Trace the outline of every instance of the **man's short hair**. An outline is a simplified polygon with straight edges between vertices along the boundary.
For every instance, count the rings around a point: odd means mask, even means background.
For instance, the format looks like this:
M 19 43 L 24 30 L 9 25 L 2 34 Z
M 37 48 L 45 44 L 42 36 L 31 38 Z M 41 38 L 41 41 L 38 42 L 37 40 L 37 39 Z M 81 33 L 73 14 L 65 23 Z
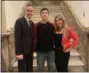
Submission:
M 43 11 L 47 10 L 49 15 L 49 11 L 48 8 L 42 8 L 40 11 L 40 13 Z
M 26 3 L 24 7 L 32 6 L 32 3 Z

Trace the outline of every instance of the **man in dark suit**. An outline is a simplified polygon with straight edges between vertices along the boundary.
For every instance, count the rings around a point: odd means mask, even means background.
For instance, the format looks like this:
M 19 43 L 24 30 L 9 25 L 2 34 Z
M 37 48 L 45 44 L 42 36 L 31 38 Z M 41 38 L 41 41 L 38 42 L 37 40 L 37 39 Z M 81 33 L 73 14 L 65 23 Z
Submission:
M 31 18 L 33 15 L 33 11 L 34 11 L 32 6 L 29 4 L 27 4 L 24 8 L 24 16 L 16 20 L 15 27 L 15 33 L 14 31 L 15 37 L 15 45 L 16 57 L 18 61 L 18 68 L 19 72 L 32 72 L 33 70 L 33 21 L 32 23 Z

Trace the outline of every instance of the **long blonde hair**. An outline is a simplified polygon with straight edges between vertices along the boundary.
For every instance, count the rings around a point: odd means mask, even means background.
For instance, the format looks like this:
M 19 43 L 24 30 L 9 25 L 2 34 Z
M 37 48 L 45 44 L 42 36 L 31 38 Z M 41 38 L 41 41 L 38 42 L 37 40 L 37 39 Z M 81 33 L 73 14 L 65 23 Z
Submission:
M 55 32 L 60 31 L 58 30 L 62 31 L 64 37 L 68 36 L 67 35 L 68 25 L 67 25 L 65 20 L 63 16 L 61 15 L 57 15 L 54 20 L 55 24 Z M 62 20 L 63 22 L 63 26 L 61 28 L 56 25 L 57 20 Z

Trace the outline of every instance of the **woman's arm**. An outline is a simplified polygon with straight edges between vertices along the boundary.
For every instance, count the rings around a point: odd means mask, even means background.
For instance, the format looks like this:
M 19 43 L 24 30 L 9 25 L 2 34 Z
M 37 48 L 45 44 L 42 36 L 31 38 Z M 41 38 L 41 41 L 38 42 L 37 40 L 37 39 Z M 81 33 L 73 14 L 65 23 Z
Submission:
M 72 39 L 72 41 L 70 41 L 70 46 L 71 48 L 75 48 L 77 46 L 79 39 L 77 33 L 72 29 L 70 29 L 69 32 Z
M 71 50 L 77 46 L 78 42 L 79 38 L 78 40 L 78 37 L 77 33 L 72 29 L 70 29 L 68 30 L 71 42 L 70 40 L 70 42 L 69 46 L 70 45 L 68 49 L 64 49 L 65 54 L 66 53 L 71 51 L 69 50 Z M 72 39 L 73 40 L 71 40 L 71 39 Z

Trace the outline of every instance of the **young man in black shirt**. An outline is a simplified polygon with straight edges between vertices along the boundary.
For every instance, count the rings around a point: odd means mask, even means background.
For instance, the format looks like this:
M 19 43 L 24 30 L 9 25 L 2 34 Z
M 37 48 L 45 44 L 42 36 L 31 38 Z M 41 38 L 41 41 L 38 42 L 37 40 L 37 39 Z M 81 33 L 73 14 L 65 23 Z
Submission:
M 53 24 L 48 21 L 49 10 L 46 8 L 42 8 L 40 12 L 41 19 L 42 19 L 37 25 L 37 68 L 38 72 L 43 72 L 45 60 L 47 60 L 48 67 L 48 71 L 53 72 L 57 69 L 55 69 L 55 64 L 54 59 L 55 61 L 54 57 L 55 53 L 54 55 L 54 26 L 52 25 Z

